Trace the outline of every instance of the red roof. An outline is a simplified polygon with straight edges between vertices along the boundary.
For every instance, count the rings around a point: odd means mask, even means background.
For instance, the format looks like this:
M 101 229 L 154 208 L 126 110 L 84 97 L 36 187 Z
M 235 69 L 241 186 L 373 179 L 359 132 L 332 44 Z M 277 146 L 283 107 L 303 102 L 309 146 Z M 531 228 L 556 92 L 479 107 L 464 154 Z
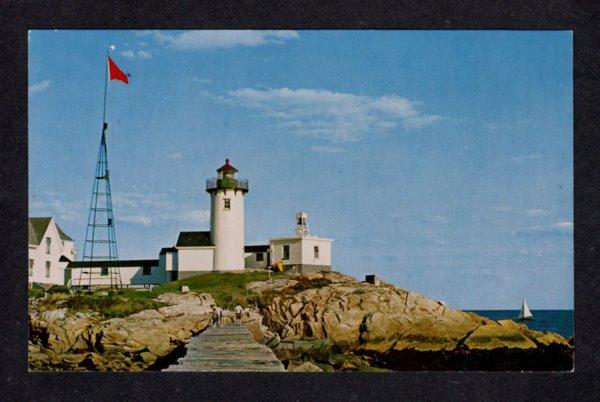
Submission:
M 225 164 L 218 169 L 217 168 L 217 172 L 228 171 L 233 171 L 237 172 L 238 170 L 229 163 L 229 159 L 225 159 Z

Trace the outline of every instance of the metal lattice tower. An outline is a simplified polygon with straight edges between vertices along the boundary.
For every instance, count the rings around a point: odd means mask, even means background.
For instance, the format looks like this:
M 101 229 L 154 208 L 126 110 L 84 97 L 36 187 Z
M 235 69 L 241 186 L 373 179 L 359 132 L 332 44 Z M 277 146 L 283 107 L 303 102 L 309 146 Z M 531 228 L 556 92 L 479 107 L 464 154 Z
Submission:
M 115 232 L 109 170 L 108 164 L 107 135 L 108 124 L 106 122 L 106 100 L 108 77 L 108 70 L 105 79 L 104 105 L 102 134 L 100 144 L 87 224 L 83 255 L 83 261 L 113 261 L 118 260 L 118 252 Z M 110 289 L 123 287 L 119 268 L 110 266 L 100 267 L 89 266 L 86 270 L 82 269 L 79 276 L 79 287 L 86 284 L 91 290 L 93 280 L 98 280 L 103 285 L 109 285 Z
M 87 225 L 83 256 L 83 261 L 109 261 L 118 260 L 118 253 L 113 214 L 110 180 L 110 173 L 108 165 L 106 135 L 107 124 L 104 123 L 98 156 Z M 89 267 L 87 273 L 87 285 L 91 287 L 93 279 L 108 279 L 111 290 L 114 287 L 119 288 L 121 284 L 120 272 L 118 267 L 95 268 Z M 80 275 L 80 283 L 83 275 L 83 271 Z

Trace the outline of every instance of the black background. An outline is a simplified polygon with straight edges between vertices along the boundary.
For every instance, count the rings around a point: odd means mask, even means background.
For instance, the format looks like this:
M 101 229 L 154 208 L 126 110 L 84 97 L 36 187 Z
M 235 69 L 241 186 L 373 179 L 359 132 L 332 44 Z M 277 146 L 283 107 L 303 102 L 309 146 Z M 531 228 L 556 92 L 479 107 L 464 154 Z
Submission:
M 598 194 L 600 183 L 600 134 L 598 130 L 599 114 L 600 6 L 592 2 L 546 1 L 398 1 L 222 1 L 22 1 L 0 0 L 0 241 L 0 400 L 199 400 L 372 400 L 405 399 L 412 400 L 536 400 L 541 399 L 598 400 L 600 393 L 598 370 L 599 360 L 598 311 L 600 206 Z M 27 192 L 27 30 L 32 29 L 117 29 L 260 28 L 269 29 L 569 29 L 574 31 L 574 108 L 575 337 L 575 371 L 563 373 L 475 372 L 441 372 L 245 374 L 143 372 L 139 373 L 119 373 L 27 372 L 27 291 L 26 248 L 28 207 Z

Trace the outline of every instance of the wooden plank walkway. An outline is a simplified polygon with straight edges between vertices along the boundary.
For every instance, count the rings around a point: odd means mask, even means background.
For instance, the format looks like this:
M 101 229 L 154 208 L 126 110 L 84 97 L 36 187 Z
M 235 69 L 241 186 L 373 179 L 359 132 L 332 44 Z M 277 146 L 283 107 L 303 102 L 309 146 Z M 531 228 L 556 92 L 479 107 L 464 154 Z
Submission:
M 210 327 L 199 335 L 191 338 L 186 342 L 187 354 L 179 359 L 175 363 L 162 371 L 240 371 L 249 372 L 258 371 L 263 372 L 267 371 L 282 372 L 286 371 L 283 365 L 276 357 L 270 348 L 257 342 L 243 325 L 235 324 L 227 324 L 217 327 Z

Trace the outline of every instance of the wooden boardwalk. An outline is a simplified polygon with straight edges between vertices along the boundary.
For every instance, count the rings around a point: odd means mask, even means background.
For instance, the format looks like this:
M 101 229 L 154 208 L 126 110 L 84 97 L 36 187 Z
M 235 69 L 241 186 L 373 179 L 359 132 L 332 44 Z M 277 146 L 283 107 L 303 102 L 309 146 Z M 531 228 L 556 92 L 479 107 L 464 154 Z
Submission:
M 199 335 L 189 339 L 186 344 L 187 351 L 186 355 L 178 359 L 176 364 L 170 366 L 162 371 L 227 371 L 250 372 L 263 372 L 267 371 L 280 372 L 286 371 L 283 365 L 276 357 L 270 348 L 257 342 L 243 325 L 235 324 L 227 324 L 219 327 L 210 327 Z

